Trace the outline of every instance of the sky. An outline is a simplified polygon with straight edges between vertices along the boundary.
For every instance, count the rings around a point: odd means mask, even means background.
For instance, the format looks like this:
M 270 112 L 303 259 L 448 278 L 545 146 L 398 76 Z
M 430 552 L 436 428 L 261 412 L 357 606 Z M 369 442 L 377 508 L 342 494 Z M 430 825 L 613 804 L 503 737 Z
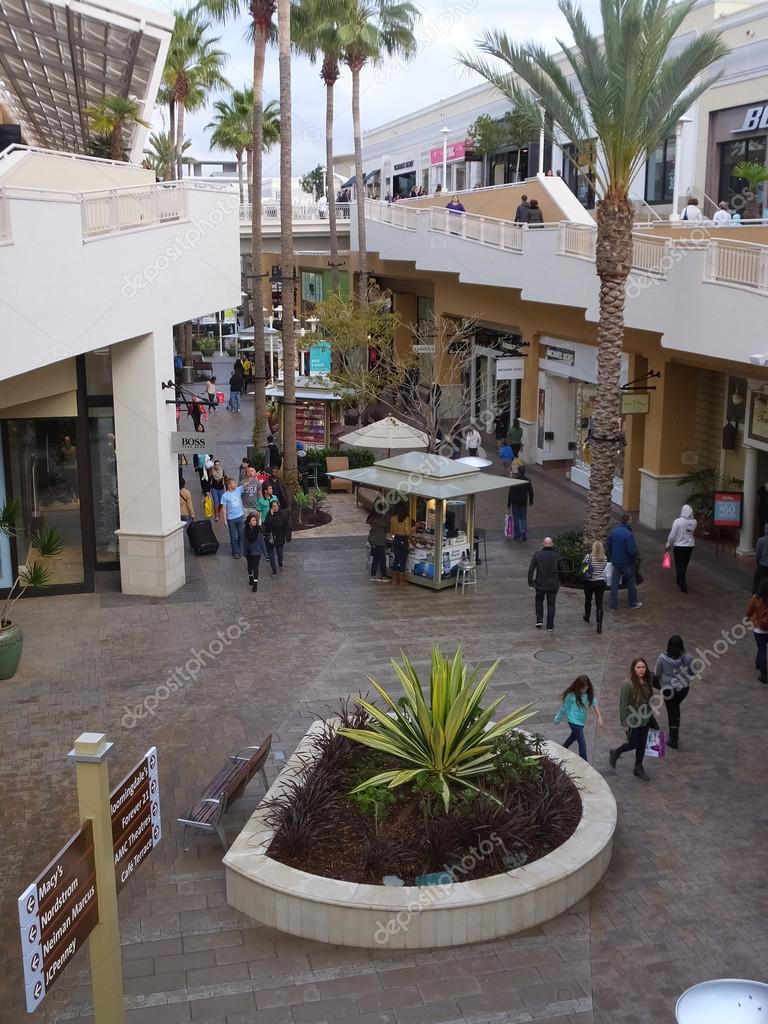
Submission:
M 457 65 L 456 50 L 472 50 L 475 41 L 488 26 L 502 29 L 516 42 L 534 40 L 554 50 L 557 38 L 568 38 L 564 19 L 553 0 L 414 0 L 422 15 L 416 33 L 419 44 L 415 57 L 408 64 L 364 69 L 361 76 L 361 117 L 363 132 L 481 83 L 481 78 Z M 318 164 L 324 164 L 325 90 L 316 66 L 297 56 L 292 63 L 293 176 L 302 175 Z M 245 20 L 212 28 L 221 38 L 219 46 L 231 56 L 225 75 L 236 89 L 252 83 L 252 50 L 243 39 Z M 334 148 L 336 153 L 350 153 L 353 148 L 351 113 L 351 77 L 346 69 L 335 88 L 335 115 Z M 230 155 L 210 151 L 205 125 L 211 121 L 210 109 L 186 116 L 184 133 L 193 143 L 188 153 L 198 159 L 235 159 Z M 268 49 L 265 77 L 265 103 L 279 97 L 277 48 Z M 593 30 L 599 26 L 599 0 L 582 0 L 581 6 Z M 279 176 L 279 147 L 275 147 L 264 159 L 264 177 Z M 140 0 L 145 6 L 168 11 L 180 6 L 163 0 Z M 161 116 L 156 113 L 152 128 L 162 128 Z

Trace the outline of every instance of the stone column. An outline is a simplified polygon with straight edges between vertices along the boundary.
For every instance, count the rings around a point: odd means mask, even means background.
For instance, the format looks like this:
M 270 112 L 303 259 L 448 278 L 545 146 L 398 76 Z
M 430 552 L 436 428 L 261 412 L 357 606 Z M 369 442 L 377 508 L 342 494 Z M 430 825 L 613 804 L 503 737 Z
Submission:
M 166 597 L 183 585 L 185 580 L 183 528 L 179 512 L 177 456 L 171 453 L 170 435 L 175 429 L 175 406 L 164 404 L 175 395 L 172 390 L 161 390 L 161 382 L 173 379 L 171 331 L 165 329 L 112 346 L 112 365 L 120 525 L 118 530 L 122 593 Z
M 743 492 L 744 496 L 743 519 L 736 554 L 744 556 L 752 554 L 754 550 L 755 520 L 755 497 L 757 493 L 758 483 L 757 477 L 758 469 L 758 450 L 753 446 L 745 445 L 745 458 Z
M 532 465 L 536 462 L 537 451 L 536 440 L 538 409 L 539 366 L 539 333 L 523 328 L 522 336 L 524 341 L 528 343 L 524 360 L 524 375 L 520 385 L 520 424 L 523 429 L 523 462 Z

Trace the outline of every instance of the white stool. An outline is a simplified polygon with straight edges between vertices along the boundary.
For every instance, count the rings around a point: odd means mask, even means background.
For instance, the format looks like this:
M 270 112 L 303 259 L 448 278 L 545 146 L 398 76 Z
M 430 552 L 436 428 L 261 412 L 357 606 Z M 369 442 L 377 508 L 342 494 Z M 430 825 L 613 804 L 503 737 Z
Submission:
M 458 566 L 455 587 L 457 591 L 461 586 L 461 593 L 463 597 L 466 586 L 475 587 L 476 594 L 477 582 L 477 570 L 474 562 L 465 561 L 461 561 Z

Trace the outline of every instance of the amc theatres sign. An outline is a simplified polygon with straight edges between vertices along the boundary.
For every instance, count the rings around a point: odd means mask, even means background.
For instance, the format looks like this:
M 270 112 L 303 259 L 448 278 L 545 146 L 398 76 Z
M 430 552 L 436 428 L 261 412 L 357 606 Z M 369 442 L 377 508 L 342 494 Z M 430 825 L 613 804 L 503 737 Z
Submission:
M 742 126 L 737 129 L 733 129 L 731 133 L 738 133 L 758 130 L 761 129 L 768 129 L 768 102 L 766 104 L 747 108 Z

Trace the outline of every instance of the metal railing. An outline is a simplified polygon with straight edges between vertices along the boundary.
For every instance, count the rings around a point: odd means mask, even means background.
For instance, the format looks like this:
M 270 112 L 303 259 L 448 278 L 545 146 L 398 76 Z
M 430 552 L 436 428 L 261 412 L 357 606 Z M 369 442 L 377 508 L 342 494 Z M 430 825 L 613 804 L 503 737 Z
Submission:
M 306 202 L 300 201 L 292 201 L 292 219 L 294 223 L 309 223 L 322 224 L 328 222 L 328 211 L 310 200 Z M 280 205 L 279 201 L 263 201 L 262 206 L 262 225 L 279 224 L 281 217 Z M 350 217 L 350 203 L 335 203 L 337 222 L 348 222 Z M 240 225 L 250 225 L 252 221 L 252 204 L 240 204 Z
M 705 262 L 705 280 L 711 283 L 726 284 L 768 294 L 768 247 L 755 244 L 734 242 L 725 239 L 709 240 Z
M 596 227 L 572 223 L 562 223 L 560 227 L 559 254 L 572 256 L 592 261 L 595 259 Z
M 85 193 L 81 197 L 81 212 L 83 236 L 89 238 L 110 233 L 158 225 L 183 219 L 188 214 L 185 187 L 177 183 L 159 184 Z

